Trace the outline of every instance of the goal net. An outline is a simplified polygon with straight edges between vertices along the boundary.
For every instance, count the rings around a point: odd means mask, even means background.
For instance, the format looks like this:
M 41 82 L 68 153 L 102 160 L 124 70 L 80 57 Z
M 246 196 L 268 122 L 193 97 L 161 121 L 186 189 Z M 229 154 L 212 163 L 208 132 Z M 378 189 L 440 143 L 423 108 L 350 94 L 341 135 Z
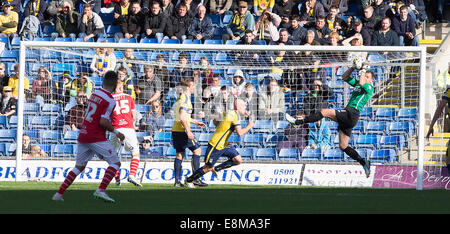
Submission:
M 192 129 L 204 152 L 209 140 L 215 129 L 211 119 L 227 110 L 233 109 L 233 99 L 240 98 L 248 103 L 246 116 L 241 116 L 242 127 L 254 120 L 254 127 L 243 138 L 233 134 L 229 140 L 238 150 L 246 162 L 275 162 L 288 163 L 309 162 L 323 164 L 355 164 L 356 162 L 340 150 L 337 123 L 327 119 L 301 126 L 290 125 L 285 118 L 285 112 L 294 117 L 301 112 L 308 115 L 323 108 L 344 109 L 356 88 L 342 80 L 343 73 L 352 65 L 352 58 L 363 57 L 369 65 L 365 69 L 374 73 L 374 94 L 361 111 L 359 120 L 353 129 L 349 144 L 364 158 L 370 159 L 375 165 L 418 165 L 418 172 L 422 177 L 423 166 L 434 166 L 423 161 L 424 133 L 425 129 L 421 105 L 426 105 L 426 96 L 421 90 L 425 66 L 425 50 L 417 47 L 355 47 L 261 45 L 184 44 L 116 43 L 22 42 L 20 58 L 20 84 L 18 114 L 8 118 L 9 130 L 18 130 L 7 150 L 25 153 L 21 143 L 24 133 L 28 136 L 32 145 L 38 145 L 45 153 L 42 157 L 52 160 L 74 160 L 76 153 L 76 141 L 79 126 L 76 120 L 84 114 L 75 111 L 92 92 L 102 86 L 102 71 L 110 69 L 124 74 L 124 90 L 135 98 L 138 115 L 136 125 L 139 141 L 150 140 L 150 153 L 141 154 L 141 160 L 171 160 L 176 155 L 171 143 L 171 130 L 174 118 L 173 105 L 180 91 L 179 87 L 181 80 L 189 77 L 194 79 L 195 91 L 191 99 L 193 106 L 192 118 L 203 121 L 208 126 L 204 129 L 191 125 Z M 121 149 L 120 156 L 123 161 L 130 160 L 131 154 Z M 17 157 L 18 163 L 37 158 L 32 156 Z M 358 80 L 361 72 L 356 70 L 350 76 Z M 192 154 L 188 150 L 186 156 L 188 161 Z

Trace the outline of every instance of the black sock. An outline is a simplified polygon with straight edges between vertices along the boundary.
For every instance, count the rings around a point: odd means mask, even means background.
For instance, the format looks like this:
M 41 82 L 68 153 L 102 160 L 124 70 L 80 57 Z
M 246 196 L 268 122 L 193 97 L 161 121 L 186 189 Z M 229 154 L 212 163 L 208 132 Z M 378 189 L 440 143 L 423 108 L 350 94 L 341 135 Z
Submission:
M 448 175 L 449 174 L 450 176 L 450 164 L 447 164 Z
M 364 167 L 365 163 L 364 159 L 361 158 L 357 151 L 352 148 L 349 146 L 347 146 L 347 148 L 343 150 L 347 155 L 358 162 L 362 165 L 363 165 Z
M 302 120 L 298 120 L 294 123 L 297 125 L 300 125 L 304 123 L 308 123 L 317 122 L 317 121 L 322 119 L 323 117 L 323 116 L 320 111 L 317 111 L 307 116 Z

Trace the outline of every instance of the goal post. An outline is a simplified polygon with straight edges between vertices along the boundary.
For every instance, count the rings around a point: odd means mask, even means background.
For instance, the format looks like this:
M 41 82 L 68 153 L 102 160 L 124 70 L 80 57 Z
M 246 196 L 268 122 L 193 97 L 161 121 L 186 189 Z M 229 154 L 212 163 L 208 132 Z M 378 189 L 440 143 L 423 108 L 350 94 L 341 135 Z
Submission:
M 244 71 L 244 82 L 253 82 L 257 88 L 257 92 L 265 92 L 271 79 L 276 79 L 281 88 L 285 88 L 282 83 L 283 76 L 289 69 L 299 71 L 323 68 L 326 72 L 326 83 L 333 89 L 334 97 L 329 97 L 330 108 L 344 108 L 349 99 L 352 88 L 342 82 L 342 70 L 351 67 L 350 54 L 357 56 L 361 54 L 378 55 L 375 59 L 368 58 L 369 70 L 373 70 L 377 74 L 376 87 L 377 93 L 367 105 L 374 108 L 383 107 L 395 107 L 396 111 L 404 107 L 412 107 L 417 109 L 418 117 L 412 134 L 406 136 L 408 150 L 395 148 L 394 159 L 379 163 L 408 164 L 417 164 L 417 181 L 416 188 L 421 191 L 423 187 L 425 132 L 425 109 L 427 98 L 425 94 L 426 54 L 426 47 L 383 47 L 361 46 L 295 46 L 273 45 L 181 44 L 119 43 L 90 43 L 22 41 L 20 45 L 19 76 L 19 90 L 17 114 L 17 133 L 16 142 L 22 142 L 23 129 L 34 130 L 31 120 L 25 112 L 23 103 L 26 103 L 27 97 L 24 90 L 24 78 L 28 76 L 35 76 L 36 70 L 30 71 L 32 65 L 43 66 L 52 72 L 55 64 L 67 63 L 76 64 L 75 72 L 85 71 L 91 73 L 89 63 L 96 48 L 109 48 L 117 52 L 116 61 L 122 61 L 122 55 L 126 49 L 132 49 L 142 55 L 129 62 L 137 65 L 138 71 L 135 77 L 143 75 L 143 65 L 158 65 L 155 55 L 158 51 L 165 55 L 166 67 L 173 69 L 178 66 L 178 59 L 167 56 L 184 51 L 189 54 L 188 67 L 195 69 L 200 69 L 199 58 L 194 59 L 194 55 L 203 54 L 209 59 L 209 65 L 211 69 L 220 73 L 223 84 L 232 84 L 233 74 L 238 68 Z M 286 112 L 295 115 L 296 110 L 303 108 L 302 101 L 306 94 L 306 90 L 299 90 L 294 99 L 289 99 L 280 113 Z M 23 160 L 21 156 L 23 148 L 21 144 L 16 144 L 16 172 L 20 172 Z M 328 161 L 322 154 L 319 163 L 338 164 L 352 163 L 344 154 L 342 159 Z M 258 53 L 259 59 L 253 61 L 250 56 L 245 60 L 238 61 L 234 56 L 239 53 Z M 266 138 L 263 144 L 256 143 L 255 148 L 276 148 L 280 140 L 271 143 Z M 399 158 L 406 152 L 413 155 L 410 162 L 404 162 Z M 272 126 L 275 131 L 261 131 L 263 136 L 276 135 L 276 126 Z M 49 58 L 42 55 L 48 52 L 54 52 L 59 56 Z M 172 95 L 176 92 L 174 88 L 170 87 L 164 97 Z M 226 59 L 222 60 L 216 55 L 222 52 L 226 55 Z M 268 54 L 275 54 L 273 63 L 267 58 Z M 260 116 L 266 120 L 273 120 L 263 114 L 255 118 L 259 120 Z M 50 160 L 57 160 L 62 158 L 49 154 Z M 367 122 L 375 122 L 375 112 L 373 116 L 368 118 Z M 65 55 L 75 55 L 69 63 L 64 58 L 70 57 Z M 280 57 L 289 63 L 276 63 Z M 313 52 L 314 56 L 301 56 L 307 52 Z M 61 76 L 62 70 L 55 72 L 54 76 Z M 240 144 L 243 149 L 247 147 L 241 139 Z M 16 180 L 22 180 L 20 173 L 17 173 Z M 284 120 L 280 114 L 275 121 Z M 303 161 L 301 151 L 297 160 Z M 297 76 L 289 79 L 300 79 L 305 76 Z M 411 147 L 416 144 L 417 149 L 412 152 Z M 280 160 L 277 149 L 275 160 Z M 337 130 L 333 128 L 332 133 L 336 137 Z M 164 147 L 171 141 L 166 139 Z M 193 99 L 194 104 L 201 99 Z M 339 149 L 335 143 L 332 148 Z M 64 158 L 63 159 L 73 159 L 73 156 Z M 291 94 L 285 91 L 285 97 Z M 33 83 L 30 79 L 30 90 Z M 171 132 L 166 128 L 163 132 Z M 74 78 L 78 74 L 71 74 Z M 203 118 L 208 125 L 207 118 Z M 314 64 L 318 60 L 322 62 Z M 169 86 L 166 82 L 163 86 Z M 79 58 L 78 62 L 74 57 Z M 42 141 L 42 137 L 37 140 Z

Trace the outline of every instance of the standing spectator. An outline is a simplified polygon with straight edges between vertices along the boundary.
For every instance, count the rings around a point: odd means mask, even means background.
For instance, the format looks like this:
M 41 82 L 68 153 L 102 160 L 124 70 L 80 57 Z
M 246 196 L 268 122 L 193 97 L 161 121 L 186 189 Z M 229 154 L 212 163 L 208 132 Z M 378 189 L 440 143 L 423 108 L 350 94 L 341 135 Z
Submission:
M 250 62 L 251 61 L 255 62 L 260 58 L 259 54 L 255 51 L 241 50 L 243 51 L 235 51 L 234 54 L 237 59 L 238 62 L 242 64 L 246 64 Z M 243 45 L 259 45 L 259 43 L 254 40 L 254 35 L 252 31 L 250 30 L 246 30 L 244 38 L 239 42 L 236 44 Z
M 50 71 L 47 70 L 45 66 L 41 66 L 38 70 L 38 74 L 37 78 L 34 79 L 32 83 L 32 89 L 31 98 L 42 105 L 45 103 L 55 102 L 57 93 L 56 86 L 56 82 L 52 79 L 52 75 Z
M 319 16 L 316 18 L 315 25 L 315 26 L 310 28 L 315 32 L 315 38 L 314 40 L 318 42 L 322 45 L 325 45 L 329 43 L 329 42 L 328 38 L 330 33 L 332 32 L 330 28 L 326 26 L 325 25 L 325 17 L 323 16 Z
M 415 22 L 423 22 L 427 20 L 428 18 L 426 12 L 426 8 L 423 0 L 404 0 L 405 4 L 408 8 L 408 12 Z
M 322 0 L 321 2 L 324 8 L 325 13 L 326 12 L 330 12 L 332 6 L 336 6 L 338 8 L 340 16 L 341 15 L 346 15 L 346 13 L 348 9 L 348 0 Z
M 416 37 L 415 23 L 413 19 L 408 14 L 408 7 L 404 5 L 400 8 L 400 12 L 398 16 L 393 19 L 393 27 L 399 37 L 399 45 L 402 46 L 419 46 L 419 40 L 417 36 Z
M 281 19 L 277 14 L 273 13 L 272 13 L 267 9 L 262 12 L 262 14 L 258 19 L 255 25 L 253 32 L 257 40 L 264 40 L 268 43 L 267 44 L 271 41 L 278 41 L 280 37 L 278 30 L 278 26 L 280 25 Z
M 131 5 L 129 0 L 120 0 L 120 3 L 118 4 L 114 4 L 114 13 L 113 18 L 114 16 L 113 25 L 122 25 L 122 24 L 125 20 L 127 16 L 128 15 L 129 15 L 131 11 L 130 7 Z
M 430 1 L 430 4 L 431 12 L 435 12 L 435 14 L 431 15 L 435 17 L 432 17 L 431 22 L 439 23 L 443 23 L 442 22 L 444 18 L 444 12 L 445 6 L 448 1 L 446 3 L 446 0 L 436 0 L 434 1 Z
M 362 22 L 360 19 L 356 18 L 355 18 L 353 23 L 352 30 L 349 31 L 345 37 L 347 38 L 345 39 L 351 41 L 354 38 L 357 37 L 362 39 L 362 44 L 365 46 L 370 46 L 371 42 L 371 36 L 368 30 L 364 27 Z M 352 39 L 348 39 L 351 38 L 352 38 Z
M 213 33 L 213 29 L 212 20 L 209 16 L 206 15 L 206 7 L 200 4 L 197 8 L 197 14 L 192 20 L 188 30 L 188 34 L 189 34 L 188 38 L 193 39 L 202 40 L 202 43 L 203 42 L 208 39 L 212 38 Z
M 166 17 L 164 18 L 168 18 L 172 16 L 176 13 L 176 10 L 174 4 L 173 5 L 172 0 L 161 0 L 161 13 Z
M 309 124 L 308 145 L 306 148 L 310 148 L 315 149 L 320 148 L 322 152 L 324 152 L 329 149 L 331 149 L 333 145 L 332 142 L 331 135 L 331 131 L 327 124 L 323 122 L 323 119 Z
M 190 26 L 192 20 L 187 13 L 187 7 L 184 3 L 180 3 L 182 4 L 179 4 L 175 15 L 167 16 L 169 22 L 166 26 L 166 36 L 171 39 L 176 39 L 180 40 L 180 42 L 185 40 L 188 34 L 188 30 Z
M 207 57 L 201 57 L 199 62 L 200 68 L 196 71 L 199 71 L 200 76 L 202 84 L 202 89 L 203 89 L 209 85 L 213 84 L 212 83 L 212 78 L 214 74 L 214 73 L 210 66 L 210 63 Z
M 145 14 L 141 11 L 141 7 L 139 3 L 140 2 L 134 1 L 131 5 L 131 9 L 126 16 L 123 16 L 123 19 L 121 25 L 120 23 L 121 32 L 116 33 L 115 36 L 115 41 L 118 42 L 120 38 L 133 38 L 137 41 L 139 36 L 142 34 L 143 30 L 143 23 L 145 19 Z
M 267 87 L 264 88 L 259 97 L 258 105 L 259 107 L 259 119 L 270 119 L 276 122 L 280 119 L 280 114 L 284 112 L 285 103 L 285 99 L 284 94 L 278 83 L 276 79 L 271 79 Z
M 285 148 L 297 148 L 302 152 L 303 150 L 307 145 L 308 134 L 309 124 L 295 125 L 289 124 L 284 130 L 284 135 L 286 136 L 287 140 L 283 141 L 277 143 L 277 150 L 280 151 L 280 149 Z M 304 115 L 304 112 L 301 110 L 297 110 L 296 114 L 296 118 L 297 120 L 301 119 Z
M 133 81 L 136 76 L 136 75 L 139 71 L 139 64 L 136 63 L 136 56 L 135 58 L 133 49 L 125 49 L 124 53 L 124 57 L 116 63 L 116 67 L 115 70 L 117 70 L 121 67 L 124 67 L 127 71 L 127 73 L 131 78 Z
M 145 131 L 151 133 L 149 134 L 153 137 L 156 132 L 162 132 L 164 127 L 165 119 L 162 110 L 162 106 L 160 100 L 156 100 L 151 103 L 151 110 L 145 115 L 141 119 L 139 123 L 139 130 Z
M 4 63 L 0 62 L 0 90 L 3 90 L 3 87 L 8 85 L 8 81 L 9 77 L 7 76 L 5 70 L 6 72 L 6 67 Z
M 123 87 L 123 91 L 122 92 L 129 95 L 134 99 L 136 99 L 136 96 L 132 78 L 129 74 L 128 76 L 128 70 L 124 67 L 122 66 L 117 69 L 117 74 L 120 81 Z
M 112 48 L 96 48 L 96 53 L 93 58 L 90 65 L 90 68 L 92 72 L 92 76 L 95 77 L 103 77 L 106 72 L 109 71 L 114 71 L 115 68 L 117 63 L 117 60 Z
M 290 20 L 291 16 L 296 15 L 298 16 L 298 9 L 295 4 L 293 0 L 283 0 L 279 1 L 276 1 L 274 6 L 272 12 L 280 16 L 281 20 L 279 28 L 287 28 L 291 27 L 291 23 Z
M 223 113 L 228 110 L 232 110 L 233 109 L 233 105 L 235 98 L 231 94 L 228 87 L 226 86 L 222 86 L 219 94 L 212 102 L 212 107 L 213 107 L 211 115 L 206 116 L 212 119 L 216 117 L 222 116 Z
M 80 17 L 79 13 L 75 11 L 69 1 L 65 0 L 64 0 L 62 4 L 62 10 L 57 14 L 56 19 L 56 32 L 55 32 L 51 34 L 52 40 L 55 40 L 56 37 L 69 37 L 74 41 L 79 32 L 78 25 L 78 21 Z
M 314 80 L 311 88 L 307 91 L 307 95 L 304 97 L 303 102 L 303 109 L 305 114 L 308 115 L 312 114 L 319 111 L 324 108 L 328 108 L 329 104 L 328 100 L 331 96 L 332 95 L 332 91 L 326 84 L 322 83 L 322 79 L 318 79 Z
M 14 67 L 15 75 L 8 78 L 8 87 L 9 85 L 12 89 L 12 95 L 16 98 L 18 98 L 19 80 L 19 64 L 15 64 Z M 25 77 L 24 78 L 24 90 L 26 98 L 28 95 L 29 97 L 30 91 L 30 86 L 29 79 Z
M 158 77 L 159 77 L 161 81 L 163 86 L 162 94 L 162 100 L 165 100 L 169 92 L 170 86 L 170 72 L 167 67 L 166 64 L 165 58 L 163 54 L 158 54 L 156 57 L 156 65 L 154 68 L 154 74 Z
M 70 99 L 70 91 L 72 79 L 70 73 L 71 72 L 65 71 L 62 76 L 57 83 L 57 91 L 58 95 L 59 103 L 62 103 L 64 107 L 69 101 Z
M 71 131 L 76 131 L 81 129 L 84 118 L 86 106 L 86 102 L 88 98 L 86 94 L 82 91 L 78 91 L 76 97 L 76 105 L 69 109 L 65 122 L 63 126 L 63 134 L 68 131 L 73 130 Z
M 265 10 L 272 12 L 272 8 L 273 8 L 275 4 L 275 0 L 253 0 L 253 12 L 255 15 L 256 16 L 262 16 Z
M 161 81 L 159 77 L 155 76 L 154 69 L 153 65 L 144 65 L 144 76 L 139 78 L 138 84 L 135 88 L 136 96 L 136 103 L 142 105 L 148 105 L 154 101 L 159 99 L 162 95 L 163 86 Z
M 252 82 L 248 82 L 246 83 L 245 84 L 245 89 L 243 93 L 242 92 L 239 98 L 240 98 L 245 101 L 247 105 L 247 109 L 245 114 L 245 118 L 255 120 L 258 115 L 258 94 Z
M 399 46 L 399 39 L 397 33 L 392 29 L 391 28 L 391 19 L 388 17 L 384 17 L 381 21 L 381 26 L 380 30 L 374 32 L 371 43 L 372 46 Z
M 55 22 L 58 14 L 60 14 L 63 10 L 63 5 L 66 1 L 69 4 L 71 9 L 74 9 L 74 6 L 72 0 L 50 0 L 46 2 L 48 3 L 47 8 L 45 14 L 50 22 Z
M 84 41 L 88 41 L 89 39 L 94 38 L 95 41 L 99 38 L 103 38 L 104 36 L 104 25 L 102 20 L 100 16 L 96 13 L 92 11 L 92 6 L 89 4 L 85 4 L 83 8 L 83 15 L 82 13 L 81 18 L 79 21 L 79 32 L 78 36 L 79 38 L 83 38 Z
M 212 85 L 207 86 L 203 91 L 203 101 L 205 102 L 204 109 L 210 109 L 213 107 L 207 104 L 211 102 L 211 101 L 219 95 L 221 87 L 222 87 L 221 84 L 220 75 L 218 74 L 214 74 L 213 78 L 213 82 Z
M 9 37 L 11 41 L 13 37 L 18 36 L 17 32 L 19 21 L 19 16 L 17 12 L 11 10 L 11 7 L 12 8 L 10 4 L 7 3 L 3 5 L 2 10 L 3 8 L 3 12 L 4 13 L 0 14 L 0 37 Z
M 42 25 L 46 24 L 47 23 L 45 19 L 45 13 L 47 8 L 47 4 L 46 1 L 40 0 L 31 0 L 25 5 L 23 13 L 24 18 L 26 18 L 28 16 L 32 15 L 38 18 Z
M 389 11 L 389 6 L 387 2 L 383 0 L 376 0 L 372 3 L 371 7 L 372 6 L 374 10 L 374 13 L 373 13 L 376 17 L 380 18 L 380 19 L 385 17 L 387 13 L 388 9 Z
M 242 40 L 240 39 L 244 37 L 246 29 L 254 30 L 255 21 L 253 16 L 248 10 L 248 6 L 247 2 L 243 1 L 239 1 L 238 8 L 237 12 L 235 13 L 226 27 L 226 31 L 227 32 L 222 35 L 222 40 L 224 44 L 228 40 Z
M 144 27 L 144 31 L 141 37 L 142 38 L 157 38 L 158 42 L 161 42 L 164 36 L 164 32 L 166 25 L 166 24 L 168 17 L 165 17 L 165 15 L 160 13 L 161 12 L 160 3 L 157 1 L 153 1 L 150 10 L 145 19 Z
M 245 78 L 243 73 L 240 69 L 235 72 L 232 79 L 232 83 L 229 89 L 232 95 L 236 98 L 238 97 L 244 92 L 245 88 Z
M 225 13 L 230 13 L 232 12 L 231 9 L 233 1 L 234 0 L 210 0 L 209 4 L 210 8 L 210 13 L 213 14 L 217 14 L 222 15 Z
M 299 16 L 300 14 L 300 25 L 304 27 L 310 27 L 315 24 L 315 20 L 316 20 L 318 16 L 326 16 L 323 5 L 318 1 L 316 0 L 307 0 L 301 5 Z
M 189 78 L 193 76 L 193 72 L 192 68 L 188 66 L 188 59 L 187 55 L 184 51 L 180 53 L 178 57 L 178 62 L 179 60 L 178 66 L 175 67 L 172 72 L 170 84 L 170 87 L 173 88 L 179 85 L 182 79 Z
M 72 81 L 70 87 L 70 97 L 69 102 L 65 107 L 66 110 L 69 109 L 75 105 L 76 105 L 76 101 L 77 93 L 81 91 L 89 98 L 94 91 L 94 87 L 95 87 L 94 83 L 90 80 L 88 74 L 84 72 L 81 72 L 78 78 L 73 80 Z
M 3 96 L 2 94 L 0 105 L 1 103 L 0 116 L 6 116 L 8 117 L 14 114 L 15 114 L 17 107 L 17 98 L 13 97 L 12 94 L 12 88 L 9 86 L 4 86 L 3 89 Z

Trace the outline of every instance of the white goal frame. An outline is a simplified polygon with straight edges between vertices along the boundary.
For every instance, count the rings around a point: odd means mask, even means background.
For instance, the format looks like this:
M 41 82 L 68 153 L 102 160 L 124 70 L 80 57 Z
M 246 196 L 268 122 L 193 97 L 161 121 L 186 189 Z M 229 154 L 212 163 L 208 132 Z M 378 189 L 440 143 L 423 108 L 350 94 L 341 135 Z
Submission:
M 278 51 L 307 51 L 340 52 L 347 52 L 351 51 L 356 52 L 414 52 L 419 53 L 420 63 L 419 103 L 418 149 L 417 164 L 417 179 L 416 190 L 423 190 L 424 159 L 425 117 L 425 98 L 426 88 L 425 84 L 426 72 L 426 47 L 387 47 L 365 46 L 340 46 L 336 47 L 332 46 L 290 46 L 268 45 L 228 45 L 182 44 L 160 44 L 138 43 L 124 43 L 72 42 L 61 42 L 21 41 L 19 62 L 20 66 L 19 75 L 19 91 L 17 113 L 18 118 L 16 142 L 22 142 L 24 111 L 23 104 L 25 99 L 24 92 L 24 80 L 25 74 L 26 52 L 28 48 L 44 47 L 61 48 L 73 47 L 80 48 L 99 48 L 97 47 L 120 49 L 168 49 L 176 50 L 182 48 L 184 50 L 240 50 L 261 51 L 265 50 Z M 18 143 L 16 149 L 16 181 L 22 181 L 25 179 L 17 172 L 21 171 L 22 165 L 22 157 L 17 155 L 22 155 L 22 144 Z

